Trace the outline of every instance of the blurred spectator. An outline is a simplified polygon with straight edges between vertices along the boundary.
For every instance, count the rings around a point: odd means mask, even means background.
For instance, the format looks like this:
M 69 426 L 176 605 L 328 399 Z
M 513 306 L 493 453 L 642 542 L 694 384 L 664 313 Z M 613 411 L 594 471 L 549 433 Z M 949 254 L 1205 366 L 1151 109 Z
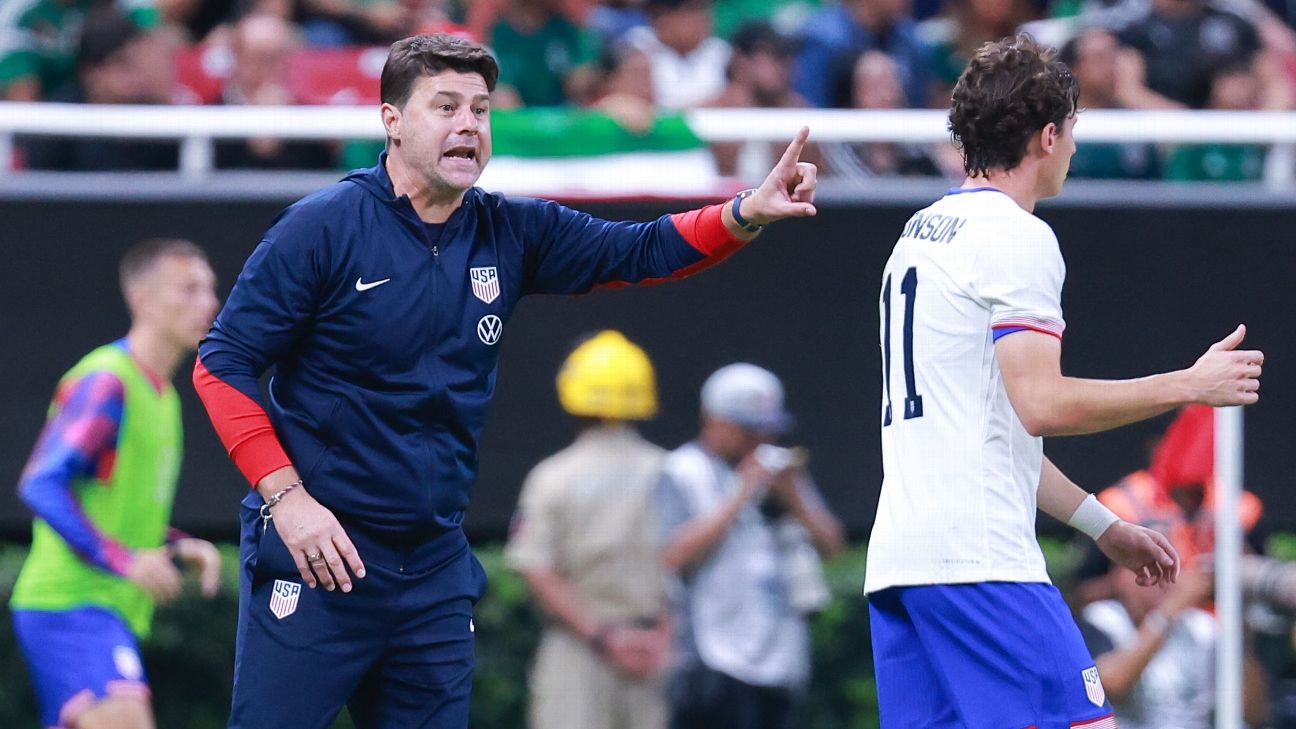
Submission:
M 806 100 L 791 89 L 792 60 L 796 50 L 795 40 L 779 33 L 766 21 L 750 21 L 739 28 L 732 40 L 732 51 L 727 72 L 728 83 L 722 93 L 700 106 L 727 108 L 793 108 L 809 106 Z M 759 179 L 783 150 L 784 144 L 746 143 L 719 143 L 711 145 L 719 173 L 725 175 L 741 174 L 744 179 Z M 746 149 L 753 158 L 748 164 L 740 164 L 740 154 Z M 816 161 L 813 154 L 802 156 L 805 161 Z
M 388 44 L 411 34 L 416 19 L 410 8 L 398 0 L 295 0 L 270 0 L 269 5 L 289 7 L 292 14 L 286 17 L 299 21 L 303 38 L 308 45 L 322 47 L 362 44 Z M 259 8 L 269 11 L 262 2 Z
M 720 37 L 732 41 L 734 35 L 742 25 L 751 21 L 762 20 L 770 23 L 783 32 L 798 31 L 823 2 L 819 0 L 714 0 L 715 33 Z
M 807 106 L 806 100 L 791 88 L 792 61 L 797 49 L 796 40 L 777 31 L 766 21 L 750 21 L 739 28 L 731 40 L 732 51 L 726 76 L 729 81 L 723 91 L 705 105 L 720 107 L 735 107 L 786 108 Z
M 658 105 L 666 109 L 691 108 L 719 94 L 725 87 L 725 74 L 731 51 L 729 44 L 713 35 L 712 3 L 708 0 L 647 0 L 646 9 L 651 20 L 651 26 L 636 28 L 626 34 L 625 43 L 649 56 L 654 96 Z
M 179 41 L 187 43 L 201 43 L 219 40 L 224 25 L 251 10 L 251 0 L 155 0 L 162 24 L 166 29 L 174 34 Z
M 600 60 L 600 73 L 590 105 L 608 114 L 625 128 L 637 133 L 647 132 L 652 126 L 656 117 L 656 105 L 654 100 L 650 58 L 646 54 L 623 44 L 604 51 Z
M 665 576 L 659 561 L 653 492 L 660 477 L 664 451 L 641 438 L 632 422 L 651 419 L 657 412 L 655 374 L 646 354 L 617 331 L 603 331 L 578 346 L 565 361 L 558 376 L 558 394 L 564 411 L 580 419 L 583 427 L 574 443 L 536 466 L 525 481 L 505 554 L 508 565 L 521 573 L 547 619 L 530 678 L 530 729 L 666 729 L 667 713 L 661 677 L 667 663 L 671 635 Z
M 769 445 L 792 424 L 784 408 L 782 385 L 772 373 L 747 363 L 722 367 L 707 380 L 702 391 L 702 423 L 699 437 L 668 455 L 659 495 L 664 562 L 678 574 L 679 660 L 671 683 L 672 729 L 789 729 L 802 725 L 795 716 L 808 680 L 810 652 L 807 614 L 822 608 L 828 596 L 818 555 L 832 556 L 843 548 L 842 527 L 825 506 L 804 469 L 803 455 Z
M 809 102 L 818 107 L 846 108 L 851 106 L 852 82 L 856 59 L 867 50 L 882 50 L 895 60 L 908 107 L 925 107 L 928 101 L 930 78 L 930 50 L 919 40 L 918 27 L 910 16 L 911 0 L 842 0 L 825 7 L 808 20 L 803 30 L 803 47 L 795 65 L 794 86 Z
M 1081 32 L 1062 47 L 1060 57 L 1070 67 L 1080 83 L 1080 107 L 1085 108 L 1141 109 L 1183 109 L 1184 105 L 1152 91 L 1146 84 L 1146 66 L 1138 51 L 1120 45 L 1114 34 L 1104 28 L 1092 27 Z
M 624 35 L 634 28 L 650 26 L 650 20 L 644 8 L 645 0 L 608 0 L 593 6 L 587 19 L 587 27 L 598 34 L 605 47 L 613 46 L 622 39 Z
M 583 103 L 588 99 L 597 80 L 594 62 L 598 57 L 597 37 L 565 16 L 562 11 L 564 0 L 509 0 L 489 31 L 488 38 L 500 66 L 501 76 L 492 100 L 498 108 L 505 108 L 520 105 L 546 107 L 565 105 L 568 101 Z
M 233 63 L 230 76 L 222 90 L 221 104 L 230 105 L 287 105 L 297 103 L 289 89 L 289 60 L 297 45 L 296 29 L 281 18 L 269 15 L 254 15 L 245 18 L 236 26 L 231 39 Z M 334 152 L 331 144 L 323 142 L 279 139 L 266 137 L 243 140 L 227 140 L 216 143 L 216 166 L 220 168 L 285 169 L 331 169 L 334 164 Z
M 467 26 L 456 21 L 449 8 L 449 0 L 403 0 L 404 4 L 409 8 L 413 19 L 414 34 L 425 34 L 446 33 L 474 41 L 479 40 Z
M 983 43 L 1013 35 L 1022 24 L 1034 18 L 1038 11 L 1030 0 L 949 0 L 940 16 L 923 22 L 920 28 L 920 37 L 931 46 L 931 63 L 935 79 L 931 105 L 938 107 L 948 106 L 952 89 L 976 49 Z
M 145 30 L 114 6 L 102 6 L 85 19 L 77 59 L 77 83 L 48 100 L 92 104 L 169 104 L 176 87 L 169 43 L 157 31 Z M 26 166 L 33 169 L 96 171 L 177 169 L 178 149 L 174 142 L 100 140 L 87 138 L 66 139 L 35 137 L 24 141 L 23 150 Z
M 16 101 L 34 101 L 49 97 L 76 82 L 78 44 L 86 14 L 93 6 L 106 4 L 92 0 L 5 0 L 0 6 L 0 99 Z M 141 27 L 150 28 L 157 24 L 158 14 L 150 1 L 112 3 Z
M 1212 80 L 1218 69 L 1242 62 L 1249 62 L 1260 48 L 1259 38 L 1251 24 L 1236 15 L 1214 9 L 1201 0 L 1151 0 L 1150 10 L 1145 16 L 1120 32 L 1121 41 L 1139 51 L 1146 61 L 1147 85 L 1157 93 L 1192 108 L 1203 108 L 1210 99 Z
M 1167 587 L 1139 587 L 1134 572 L 1116 566 L 1110 571 L 1117 597 L 1085 606 L 1079 624 L 1121 729 L 1210 729 L 1214 726 L 1216 618 L 1207 609 L 1213 590 L 1214 573 L 1200 568 L 1186 567 L 1176 583 Z M 1269 712 L 1267 680 L 1257 660 L 1249 652 L 1244 658 L 1243 689 L 1244 720 L 1251 726 L 1263 726 Z
M 1182 145 L 1171 154 L 1166 177 L 1173 180 L 1252 181 L 1261 179 L 1265 167 L 1266 146 L 1254 144 L 1217 144 Z M 1261 82 L 1251 62 L 1241 61 L 1220 68 L 1215 72 L 1211 85 L 1208 108 L 1216 110 L 1256 110 L 1260 108 Z
M 942 171 L 930 147 L 919 144 L 874 142 L 858 143 L 838 143 L 821 144 L 826 170 L 838 176 L 849 178 L 864 178 L 882 176 L 939 176 Z M 854 70 L 852 88 L 852 108 L 884 110 L 905 108 L 898 66 L 892 58 L 883 52 L 874 50 L 866 52 L 859 57 Z M 957 150 L 950 145 L 941 145 L 949 148 L 952 175 L 962 174 L 962 162 Z
M 1102 28 L 1091 28 L 1082 32 L 1064 45 L 1061 51 L 1061 60 L 1068 65 L 1079 82 L 1080 92 L 1079 105 L 1084 109 L 1131 109 L 1182 108 L 1181 104 L 1171 101 L 1148 89 L 1144 82 L 1144 69 L 1141 56 L 1132 49 L 1120 47 L 1114 35 Z M 1087 143 L 1081 142 L 1071 160 L 1069 176 L 1078 178 L 1159 179 L 1161 175 L 1160 158 L 1155 145 L 1144 143 Z

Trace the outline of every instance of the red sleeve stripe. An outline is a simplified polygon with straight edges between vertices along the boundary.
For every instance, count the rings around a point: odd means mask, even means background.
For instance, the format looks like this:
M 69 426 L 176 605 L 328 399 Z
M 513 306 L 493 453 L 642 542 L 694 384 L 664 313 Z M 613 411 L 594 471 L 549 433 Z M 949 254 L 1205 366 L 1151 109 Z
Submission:
M 292 464 L 278 439 L 268 415 L 261 406 L 246 395 L 224 382 L 208 371 L 199 357 L 196 361 L 193 377 L 195 387 L 206 408 L 217 433 L 234 463 L 253 487 L 269 473 Z
M 725 204 L 712 205 L 671 216 L 672 222 L 683 237 L 691 246 L 700 252 L 712 263 L 722 260 L 740 248 L 746 241 L 733 236 L 724 224 L 722 214 Z

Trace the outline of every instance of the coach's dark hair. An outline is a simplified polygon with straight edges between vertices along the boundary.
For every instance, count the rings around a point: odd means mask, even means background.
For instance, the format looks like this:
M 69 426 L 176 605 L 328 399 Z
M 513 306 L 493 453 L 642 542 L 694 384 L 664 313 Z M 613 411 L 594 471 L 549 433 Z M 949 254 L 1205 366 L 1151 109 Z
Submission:
M 207 255 L 199 246 L 188 240 L 176 238 L 151 238 L 139 242 L 131 246 L 123 255 L 119 264 L 119 280 L 123 293 L 136 280 L 145 273 L 160 259 L 166 256 L 190 257 L 208 261 Z
M 488 91 L 494 91 L 499 75 L 499 68 L 496 60 L 484 46 L 451 35 L 440 33 L 427 35 L 416 35 L 393 43 L 381 74 L 380 87 L 380 98 L 383 103 L 389 103 L 398 108 L 403 108 L 419 78 L 434 75 L 448 70 L 463 73 L 479 73 L 485 81 Z
M 1067 66 L 1057 59 L 1056 49 L 1041 47 L 1029 34 L 1022 34 L 983 44 L 976 52 L 955 86 L 952 96 L 948 125 L 954 141 L 963 150 L 965 171 L 970 175 L 981 176 L 993 169 L 1010 170 L 1018 166 L 1024 157 L 1029 139 L 1050 123 L 1061 125 L 1065 119 L 1076 111 L 1079 92 L 1078 83 Z

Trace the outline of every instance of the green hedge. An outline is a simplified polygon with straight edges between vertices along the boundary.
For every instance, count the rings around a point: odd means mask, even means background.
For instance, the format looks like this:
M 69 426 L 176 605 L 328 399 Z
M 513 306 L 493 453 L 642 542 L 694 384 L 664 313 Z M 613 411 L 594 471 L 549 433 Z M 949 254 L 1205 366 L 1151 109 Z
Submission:
M 191 585 L 179 602 L 158 610 L 152 637 L 141 647 L 152 687 L 160 726 L 193 729 L 223 729 L 228 712 L 237 606 L 237 553 L 233 547 L 222 548 L 225 562 L 223 590 L 211 602 L 197 597 Z M 834 599 L 813 623 L 814 675 L 807 712 L 806 729 L 874 729 L 878 725 L 866 602 L 861 593 L 866 552 L 860 546 L 829 564 L 827 577 Z M 520 577 L 504 569 L 499 546 L 487 546 L 475 550 L 490 576 L 490 588 L 475 612 L 478 659 L 471 720 L 473 729 L 521 729 L 525 726 L 526 668 L 538 638 L 539 624 Z M 38 727 L 31 688 L 17 647 L 12 639 L 0 641 L 0 728 Z M 7 597 L 27 548 L 0 546 L 0 595 Z M 1044 548 L 1052 566 L 1061 573 L 1075 563 L 1069 547 L 1047 541 Z M 7 609 L 0 612 L 1 634 L 12 636 Z M 335 729 L 351 729 L 345 714 L 335 725 Z

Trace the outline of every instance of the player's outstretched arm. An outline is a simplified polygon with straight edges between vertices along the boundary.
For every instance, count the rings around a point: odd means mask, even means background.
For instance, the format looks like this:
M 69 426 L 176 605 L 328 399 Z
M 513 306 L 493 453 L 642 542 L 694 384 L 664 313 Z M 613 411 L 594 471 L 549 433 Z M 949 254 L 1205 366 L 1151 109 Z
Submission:
M 1172 544 L 1160 533 L 1122 520 L 1063 474 L 1049 459 L 1045 458 L 1042 464 L 1037 499 L 1038 508 L 1053 517 L 1085 533 L 1095 540 L 1098 547 L 1108 558 L 1136 573 L 1138 585 L 1149 586 L 1164 582 L 1172 583 L 1176 581 L 1180 568 L 1180 557 Z
M 1179 371 L 1126 380 L 1091 380 L 1064 376 L 1060 369 L 1061 341 L 1053 335 L 1027 330 L 998 338 L 994 348 L 1009 398 L 1025 428 L 1035 436 L 1074 435 L 1108 430 L 1159 415 L 1181 405 L 1197 403 L 1218 407 L 1251 404 L 1258 400 L 1259 379 L 1264 357 L 1262 351 L 1237 349 L 1246 334 L 1244 325 L 1210 347 L 1191 367 Z

